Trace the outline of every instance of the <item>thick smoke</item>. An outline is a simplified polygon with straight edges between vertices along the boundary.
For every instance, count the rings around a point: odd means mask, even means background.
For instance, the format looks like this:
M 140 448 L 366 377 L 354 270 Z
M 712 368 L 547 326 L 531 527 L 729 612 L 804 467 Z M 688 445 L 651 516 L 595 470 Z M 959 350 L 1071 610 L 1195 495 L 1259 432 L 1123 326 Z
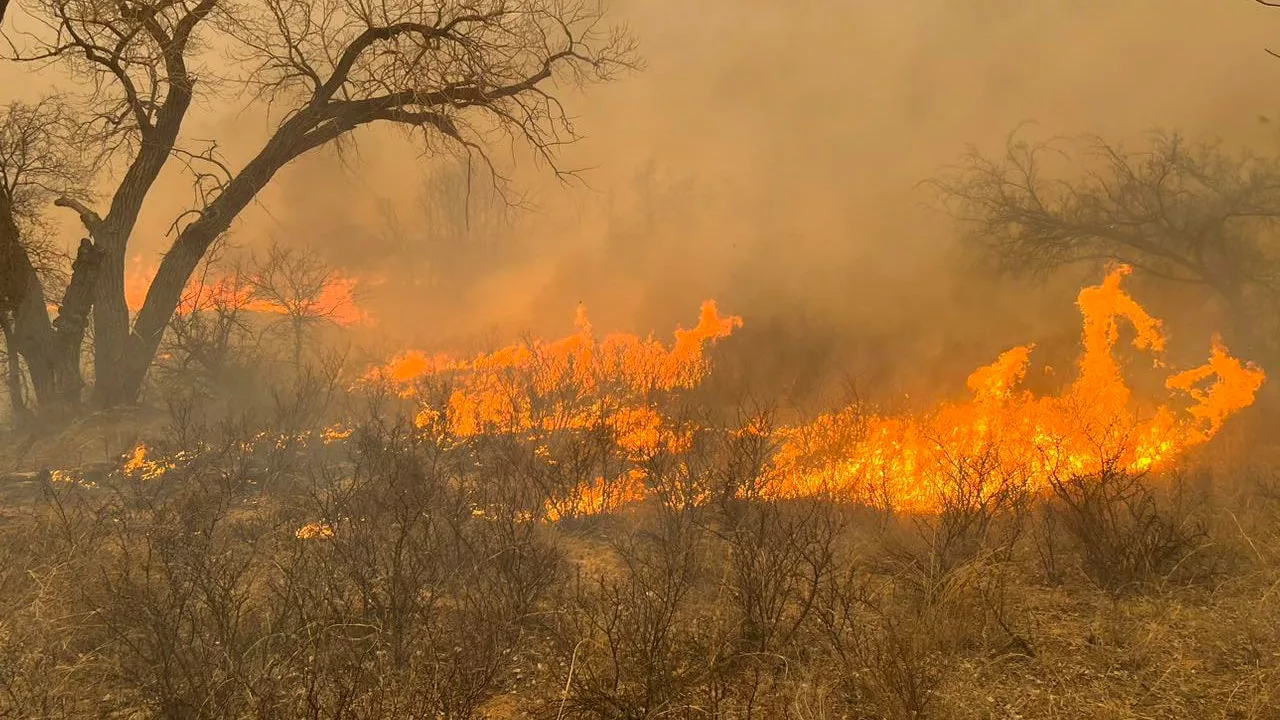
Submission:
M 582 183 L 561 184 L 549 170 L 500 148 L 493 154 L 529 207 L 505 211 L 477 166 L 468 194 L 468 169 L 453 159 L 420 156 L 408 141 L 390 133 L 366 132 L 344 157 L 328 151 L 306 158 L 280 176 L 239 225 L 231 242 L 247 248 L 271 240 L 312 248 L 366 281 L 366 302 L 388 344 L 415 343 L 439 348 L 568 330 L 576 302 L 586 302 L 597 328 L 665 332 L 676 323 L 692 323 L 699 301 L 711 297 L 748 321 L 740 341 L 772 349 L 755 355 L 756 374 L 846 372 L 903 392 L 940 384 L 960 388 L 963 372 L 1008 345 L 1029 340 L 1070 345 L 1078 332 L 1071 297 L 1083 277 L 1065 278 L 1058 293 L 976 282 L 955 246 L 956 230 L 920 184 L 972 144 L 993 151 L 1021 121 L 1035 137 L 1090 132 L 1124 140 L 1158 126 L 1274 149 L 1277 129 L 1258 119 L 1274 110 L 1280 63 L 1264 54 L 1280 15 L 1247 0 L 1142 2 L 982 0 L 978 2 L 801 0 L 795 2 L 624 0 L 612 9 L 641 39 L 646 70 L 571 100 L 570 107 L 587 139 L 564 154 L 562 168 L 586 168 Z M 225 155 L 242 160 L 268 128 L 259 111 L 240 112 L 234 97 L 210 97 L 197 110 L 190 137 L 220 137 Z M 150 205 L 134 247 L 145 258 L 163 248 L 165 228 L 189 196 L 178 175 Z M 23 69 L 4 67 L 0 83 L 22 82 Z

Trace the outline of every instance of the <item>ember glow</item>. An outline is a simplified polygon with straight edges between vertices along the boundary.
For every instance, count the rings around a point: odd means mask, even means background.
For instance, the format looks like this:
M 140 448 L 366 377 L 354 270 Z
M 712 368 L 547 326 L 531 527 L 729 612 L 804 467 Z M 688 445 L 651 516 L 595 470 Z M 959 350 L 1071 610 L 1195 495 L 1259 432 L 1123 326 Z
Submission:
M 821 417 L 808 425 L 781 430 L 782 443 L 769 474 L 765 495 L 775 497 L 796 497 L 821 493 L 923 512 L 938 509 L 941 497 L 977 477 L 978 493 L 1015 484 L 1036 492 L 1054 480 L 1087 476 L 1108 469 L 1139 472 L 1169 467 L 1190 449 L 1211 439 L 1230 415 L 1251 404 L 1265 377 L 1261 369 L 1232 358 L 1219 339 L 1214 338 L 1211 357 L 1205 365 L 1169 376 L 1165 384 L 1171 395 L 1164 399 L 1135 401 L 1116 355 L 1122 320 L 1134 330 L 1133 346 L 1158 358 L 1166 340 L 1160 324 L 1120 287 L 1129 270 L 1124 267 L 1112 271 L 1100 285 L 1083 289 L 1077 299 L 1084 318 L 1083 349 L 1076 380 L 1059 396 L 1037 396 L 1019 387 L 1029 367 L 1033 345 L 1015 347 L 968 377 L 969 401 L 943 404 L 919 416 L 876 416 L 851 408 Z

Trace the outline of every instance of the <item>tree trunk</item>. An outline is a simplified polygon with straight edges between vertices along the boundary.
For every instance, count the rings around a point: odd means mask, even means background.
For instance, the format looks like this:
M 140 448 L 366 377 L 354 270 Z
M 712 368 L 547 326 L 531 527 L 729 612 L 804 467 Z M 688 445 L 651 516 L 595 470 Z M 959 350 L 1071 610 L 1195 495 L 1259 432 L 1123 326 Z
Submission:
M 293 361 L 295 372 L 299 377 L 301 374 L 302 341 L 303 339 L 303 316 L 298 312 L 293 319 Z
M 31 376 L 37 402 L 37 414 L 42 421 L 60 422 L 79 412 L 84 382 L 81 364 L 81 350 L 95 296 L 95 286 L 104 253 L 87 239 L 82 239 L 73 267 L 72 278 L 65 293 L 58 317 L 50 323 L 44 296 L 38 277 L 29 264 L 29 295 L 19 308 L 15 325 L 16 348 L 25 361 Z
M 108 407 L 132 401 L 131 399 L 117 397 L 114 391 L 116 385 L 110 380 L 118 374 L 123 363 L 129 330 L 129 311 L 125 297 L 124 281 L 125 263 L 124 242 L 97 241 L 105 250 L 96 284 L 96 304 L 93 310 L 94 337 L 95 399 L 101 405 Z
M 142 206 L 175 146 L 181 125 L 192 99 L 192 86 L 184 67 L 169 67 L 170 85 L 163 105 L 157 112 L 154 127 L 143 134 L 141 147 L 118 186 L 107 215 L 101 219 L 81 211 L 81 216 L 95 244 L 103 253 L 100 270 L 96 274 L 96 299 L 93 309 L 94 337 L 95 398 L 99 405 L 108 407 L 133 402 L 137 395 L 121 391 L 130 340 L 130 319 L 124 291 L 125 256 L 129 238 L 135 228 Z
M 193 231 L 190 227 L 183 232 L 163 259 L 155 277 L 151 282 L 143 308 L 139 313 L 119 361 L 108 374 L 96 374 L 98 399 L 107 407 L 137 402 L 144 383 L 169 323 L 180 304 L 182 293 L 203 256 L 203 252 L 226 228 Z
M 32 414 L 26 398 L 26 390 L 23 375 L 21 357 L 17 351 L 14 336 L 12 318 L 5 314 L 0 320 L 0 331 L 2 331 L 6 349 L 6 384 L 9 395 L 12 419 L 15 425 L 26 426 L 30 424 L 32 419 Z
M 106 376 L 99 370 L 96 377 L 99 398 L 108 406 L 136 402 L 169 323 L 178 309 L 183 291 L 208 249 L 230 226 L 232 222 L 281 168 L 296 157 L 317 146 L 308 144 L 304 135 L 308 118 L 298 115 L 286 122 L 263 148 L 226 186 L 192 223 L 185 227 L 163 258 L 127 338 L 119 363 Z
M 10 355 L 21 357 L 30 375 L 36 402 L 35 414 L 42 420 L 56 421 L 67 418 L 78 409 L 84 384 L 80 356 L 89 315 L 95 299 L 94 289 L 104 253 L 87 239 L 82 240 L 73 267 L 71 281 L 64 296 L 59 316 L 51 322 L 43 288 L 38 275 L 22 243 L 7 194 L 0 193 L 0 310 L 12 318 L 4 333 Z M 10 366 L 9 377 L 10 392 L 21 391 L 21 368 Z
M 100 276 L 108 254 L 87 238 L 82 239 L 73 266 L 72 278 L 65 292 L 59 315 L 53 322 L 54 334 L 54 357 L 60 377 L 64 378 L 63 391 L 78 404 L 83 382 L 80 370 L 80 354 L 91 311 L 95 306 Z

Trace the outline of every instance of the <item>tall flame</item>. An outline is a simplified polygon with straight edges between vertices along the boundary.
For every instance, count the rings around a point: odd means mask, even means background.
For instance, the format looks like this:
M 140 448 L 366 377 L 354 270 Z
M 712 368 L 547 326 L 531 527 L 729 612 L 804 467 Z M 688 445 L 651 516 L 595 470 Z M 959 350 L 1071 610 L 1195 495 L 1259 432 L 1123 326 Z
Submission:
M 1039 396 L 1022 387 L 1035 346 L 1013 347 L 967 377 L 968 401 L 943 403 L 921 414 L 875 415 L 854 406 L 820 416 L 808 423 L 772 430 L 752 424 L 745 431 L 768 437 L 777 446 L 756 491 L 772 499 L 827 494 L 847 499 L 887 504 L 906 511 L 935 511 L 959 483 L 978 494 L 1011 484 L 1035 492 L 1056 479 L 1081 477 L 1111 469 L 1136 473 L 1166 467 L 1218 433 L 1229 416 L 1252 403 L 1265 378 L 1261 369 L 1232 357 L 1218 337 L 1205 365 L 1173 374 L 1164 381 L 1170 397 L 1136 403 L 1116 353 L 1123 323 L 1133 329 L 1133 348 L 1153 355 L 1157 369 L 1166 343 L 1161 324 L 1121 288 L 1129 268 L 1117 267 L 1099 285 L 1081 290 L 1077 302 L 1083 316 L 1082 350 L 1074 382 L 1058 395 Z M 697 426 L 673 421 L 660 410 L 659 395 L 696 386 L 709 371 L 705 348 L 742 325 L 741 318 L 721 316 L 714 302 L 707 301 L 694 328 L 677 330 L 672 344 L 616 333 L 597 340 L 584 309 L 578 308 L 574 333 L 557 341 L 519 343 L 467 360 L 418 352 L 403 353 L 365 375 L 365 382 L 386 383 L 422 404 L 415 421 L 421 431 L 442 439 L 498 434 L 518 435 L 535 444 L 545 462 L 554 463 L 543 444 L 552 432 L 567 430 L 605 430 L 630 464 L 549 502 L 547 517 L 609 511 L 646 493 L 645 460 L 660 452 L 679 453 L 690 447 Z
M 785 429 L 764 491 L 771 497 L 791 497 L 819 493 L 890 502 L 899 508 L 924 511 L 936 509 L 940 497 L 965 474 L 980 474 L 991 483 L 1018 481 L 1037 489 L 1057 477 L 1086 475 L 1110 468 L 1139 472 L 1167 466 L 1191 448 L 1215 436 L 1228 416 L 1251 404 L 1265 377 L 1262 370 L 1233 358 L 1217 337 L 1207 364 L 1169 377 L 1165 387 L 1193 401 L 1180 411 L 1171 401 L 1141 411 L 1136 408 L 1115 352 L 1122 319 L 1135 329 L 1134 347 L 1158 355 L 1166 344 L 1161 325 L 1120 287 L 1130 269 L 1119 266 L 1100 285 L 1083 289 L 1077 299 L 1084 319 L 1082 355 L 1078 362 L 1078 377 L 1062 395 L 1041 397 L 1019 387 L 1030 363 L 1031 345 L 1013 348 L 968 377 L 969 402 L 946 403 L 920 416 L 864 416 L 855 407 L 827 415 L 805 426 Z

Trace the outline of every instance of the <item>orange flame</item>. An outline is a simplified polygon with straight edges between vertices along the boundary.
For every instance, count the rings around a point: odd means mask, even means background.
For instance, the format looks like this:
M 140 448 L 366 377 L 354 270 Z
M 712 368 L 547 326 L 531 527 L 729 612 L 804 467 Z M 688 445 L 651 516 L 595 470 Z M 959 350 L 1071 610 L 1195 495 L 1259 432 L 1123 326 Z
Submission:
M 992 365 L 976 370 L 967 381 L 974 398 L 965 403 L 947 403 L 922 416 L 864 416 L 855 408 L 824 416 L 806 426 L 782 430 L 782 446 L 774 460 L 764 494 L 777 498 L 823 493 L 891 504 L 902 509 L 921 511 L 936 510 L 942 497 L 967 475 L 981 474 L 986 483 L 1017 482 L 1036 490 L 1058 477 L 1088 475 L 1110 467 L 1137 473 L 1167 466 L 1192 447 L 1205 442 L 1220 430 L 1226 417 L 1251 404 L 1265 377 L 1262 370 L 1231 357 L 1216 337 L 1208 364 L 1169 377 L 1165 386 L 1188 396 L 1194 403 L 1180 412 L 1167 402 L 1141 412 L 1131 403 L 1131 393 L 1114 352 L 1119 339 L 1119 320 L 1125 320 L 1135 329 L 1134 347 L 1154 353 L 1162 352 L 1165 340 L 1160 323 L 1119 287 L 1128 267 L 1113 270 L 1100 285 L 1082 290 L 1077 301 L 1084 317 L 1083 348 L 1077 380 L 1060 396 L 1040 397 L 1018 388 L 1028 368 L 1032 346 L 1016 347 L 1002 354 Z M 1207 388 L 1199 385 L 1215 377 Z
M 544 512 L 551 519 L 610 511 L 644 496 L 646 473 L 638 466 L 661 451 L 680 452 L 692 442 L 690 428 L 673 422 L 658 409 L 659 395 L 695 387 L 710 371 L 705 348 L 743 325 L 740 317 L 722 316 L 713 300 L 702 304 L 698 323 L 691 329 L 677 329 L 669 346 L 654 339 L 616 333 L 597 340 L 584 308 L 578 307 L 574 333 L 557 341 L 517 343 L 467 361 L 415 351 L 407 352 L 368 372 L 362 381 L 395 387 L 403 397 L 429 398 L 433 383 L 444 391 L 436 402 L 425 402 L 414 420 L 419 430 L 439 439 L 474 437 L 489 434 L 517 434 L 535 440 L 543 434 L 567 431 L 598 431 L 604 433 L 632 466 L 608 477 L 601 476 L 569 491 L 569 497 L 551 498 Z M 541 462 L 556 464 L 545 444 L 535 448 Z
M 1261 369 L 1232 357 L 1217 337 L 1206 365 L 1170 375 L 1164 382 L 1171 396 L 1159 401 L 1135 402 L 1116 353 L 1122 323 L 1134 329 L 1133 347 L 1154 356 L 1154 368 L 1162 368 L 1163 326 L 1121 288 L 1129 267 L 1117 267 L 1098 285 L 1081 290 L 1077 302 L 1083 317 L 1082 350 L 1074 382 L 1060 395 L 1039 396 L 1022 387 L 1035 346 L 1013 347 L 967 377 L 970 400 L 944 403 L 921 415 L 874 415 L 855 405 L 819 417 L 806 424 L 775 429 L 752 423 L 742 431 L 771 439 L 777 447 L 755 491 L 770 499 L 824 494 L 916 512 L 935 511 L 960 488 L 979 497 L 1009 486 L 1036 493 L 1058 479 L 1086 476 L 1111 469 L 1136 473 L 1167 467 L 1218 433 L 1229 416 L 1251 404 L 1266 377 Z M 415 421 L 420 430 L 441 439 L 515 433 L 537 444 L 537 457 L 551 465 L 556 462 L 541 439 L 558 430 L 604 431 L 628 465 L 607 476 L 597 476 L 547 503 L 544 516 L 551 519 L 611 511 L 648 493 L 647 462 L 663 452 L 676 455 L 690 448 L 696 427 L 666 418 L 657 401 L 659 394 L 695 387 L 710 372 L 705 348 L 742 325 L 741 318 L 721 316 L 714 302 L 706 302 L 695 328 L 677 330 L 672 345 L 619 333 L 597 340 L 584 309 L 578 309 L 575 333 L 556 341 L 519 343 L 466 360 L 414 351 L 405 353 L 366 374 L 365 382 L 385 383 L 423 403 Z M 694 488 L 687 499 L 696 503 L 706 492 Z
M 722 317 L 712 300 L 702 305 L 698 324 L 690 330 L 678 329 L 670 348 L 656 340 L 618 333 L 597 340 L 584 308 L 578 308 L 574 334 L 553 342 L 517 343 L 468 361 L 414 351 L 402 354 L 364 375 L 365 382 L 386 383 L 398 388 L 403 397 L 419 396 L 422 382 L 448 375 L 454 386 L 444 407 L 425 407 L 416 418 L 419 427 L 462 437 L 491 433 L 507 433 L 592 427 L 604 417 L 619 434 L 621 445 L 639 454 L 662 442 L 676 442 L 676 436 L 662 428 L 663 420 L 651 404 L 652 394 L 694 387 L 708 372 L 705 346 L 729 335 L 743 323 L 739 317 Z
M 139 443 L 133 449 L 121 467 L 122 472 L 128 477 L 144 480 L 156 480 L 177 467 L 177 461 L 185 458 L 186 453 L 180 453 L 180 457 L 176 458 L 163 457 L 155 458 L 151 457 L 146 444 Z
M 327 523 L 311 522 L 299 528 L 295 533 L 295 537 L 301 540 L 323 539 L 327 539 L 335 537 L 336 533 L 333 527 Z

